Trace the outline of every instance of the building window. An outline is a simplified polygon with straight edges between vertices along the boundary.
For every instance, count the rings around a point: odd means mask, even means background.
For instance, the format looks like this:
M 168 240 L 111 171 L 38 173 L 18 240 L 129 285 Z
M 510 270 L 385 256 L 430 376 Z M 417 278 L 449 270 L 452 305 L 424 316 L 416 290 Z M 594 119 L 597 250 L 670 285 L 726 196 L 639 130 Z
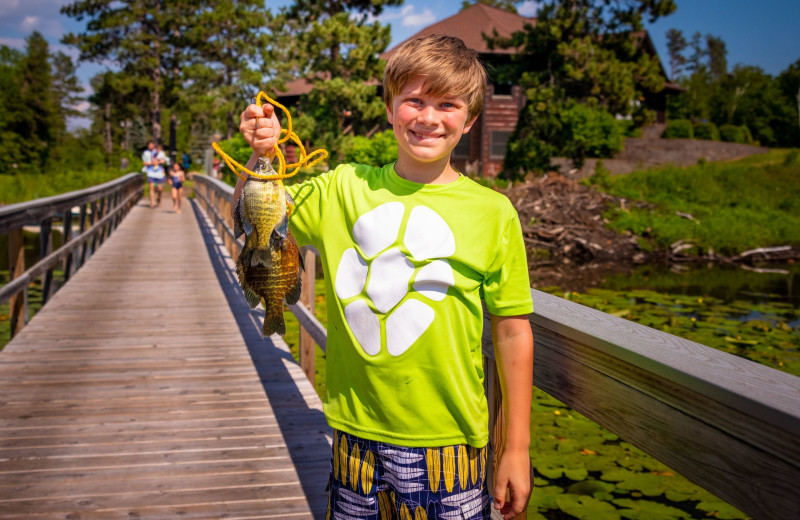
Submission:
M 508 83 L 493 83 L 493 97 L 508 97 L 512 96 L 512 84 Z
M 452 153 L 452 157 L 460 159 L 468 159 L 470 154 L 470 134 L 463 134 L 459 142 L 456 146 Z
M 509 131 L 492 131 L 490 137 L 490 158 L 495 159 L 500 159 L 504 158 L 506 148 L 511 132 Z

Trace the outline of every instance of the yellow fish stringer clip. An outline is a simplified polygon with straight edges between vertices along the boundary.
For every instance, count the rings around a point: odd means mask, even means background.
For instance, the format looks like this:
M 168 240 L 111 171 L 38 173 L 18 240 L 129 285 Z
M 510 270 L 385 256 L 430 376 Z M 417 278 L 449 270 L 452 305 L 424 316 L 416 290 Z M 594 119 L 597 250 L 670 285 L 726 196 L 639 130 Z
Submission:
M 265 101 L 281 109 L 287 117 L 287 129 L 281 129 L 281 134 L 285 136 L 280 138 L 274 148 L 275 156 L 278 160 L 278 167 L 275 174 L 266 175 L 253 172 L 236 161 L 224 152 L 216 142 L 212 144 L 213 149 L 221 156 L 227 165 L 237 176 L 243 180 L 247 178 L 242 172 L 257 178 L 269 180 L 283 179 L 294 176 L 302 167 L 310 167 L 317 164 L 329 156 L 325 149 L 318 149 L 311 153 L 307 153 L 299 137 L 293 132 L 291 115 L 286 107 L 271 98 L 261 90 L 256 98 L 256 103 L 260 108 Z M 278 145 L 290 140 L 298 146 L 298 162 L 287 164 L 284 156 Z M 287 174 L 287 168 L 295 168 Z

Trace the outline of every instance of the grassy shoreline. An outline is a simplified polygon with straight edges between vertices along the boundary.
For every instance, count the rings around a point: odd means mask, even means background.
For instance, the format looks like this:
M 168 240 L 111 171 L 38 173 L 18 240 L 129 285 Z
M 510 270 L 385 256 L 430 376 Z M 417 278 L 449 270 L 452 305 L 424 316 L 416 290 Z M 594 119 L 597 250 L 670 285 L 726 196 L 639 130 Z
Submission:
M 800 154 L 795 150 L 773 150 L 767 153 L 729 162 L 702 163 L 689 167 L 665 167 L 616 176 L 600 173 L 598 178 L 586 181 L 613 195 L 648 203 L 648 208 L 614 208 L 605 213 L 611 227 L 619 232 L 629 231 L 644 238 L 653 248 L 666 251 L 670 245 L 680 240 L 693 244 L 693 248 L 683 253 L 693 255 L 705 255 L 712 251 L 729 257 L 754 248 L 787 245 L 800 246 Z

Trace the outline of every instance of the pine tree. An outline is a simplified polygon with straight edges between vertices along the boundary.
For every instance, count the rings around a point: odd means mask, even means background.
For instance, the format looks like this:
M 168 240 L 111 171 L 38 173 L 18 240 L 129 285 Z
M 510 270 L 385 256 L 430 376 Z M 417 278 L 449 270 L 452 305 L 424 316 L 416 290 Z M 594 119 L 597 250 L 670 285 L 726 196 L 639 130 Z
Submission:
M 571 145 L 570 140 L 577 128 L 570 127 L 571 120 L 579 124 L 581 117 L 571 117 L 581 113 L 596 121 L 606 120 L 597 110 L 613 115 L 631 115 L 639 125 L 647 121 L 649 114 L 640 101 L 646 93 L 657 93 L 663 88 L 664 80 L 657 57 L 642 51 L 643 23 L 645 16 L 651 22 L 675 10 L 674 0 L 633 0 L 625 2 L 609 2 L 605 0 L 554 0 L 538 9 L 536 24 L 529 24 L 509 38 L 490 37 L 490 45 L 520 49 L 511 65 L 502 67 L 496 72 L 496 79 L 501 82 L 512 79 L 520 83 L 527 95 L 527 102 L 509 142 L 502 175 L 511 178 L 517 178 L 529 171 L 547 171 L 553 153 L 570 154 L 576 164 L 582 163 L 584 151 Z M 575 103 L 585 104 L 587 109 L 575 109 Z M 609 135 L 609 142 L 615 141 L 617 137 Z
M 269 45 L 281 45 L 280 41 L 268 39 L 271 14 L 265 9 L 263 0 L 214 0 L 201 2 L 185 34 L 189 65 L 185 70 L 185 76 L 189 83 L 190 97 L 193 101 L 206 100 L 199 106 L 210 107 L 220 120 L 224 118 L 227 138 L 231 138 L 238 130 L 238 113 L 248 100 L 260 90 L 264 78 L 262 72 L 257 68 L 262 50 Z
M 687 61 L 683 54 L 688 46 L 688 42 L 683 35 L 682 31 L 673 28 L 668 30 L 666 34 L 670 68 L 670 79 L 675 80 L 680 76 Z
M 52 77 L 49 59 L 49 45 L 40 33 L 34 32 L 26 40 L 26 53 L 20 64 L 20 103 L 28 108 L 28 117 L 18 126 L 20 134 L 28 149 L 27 156 L 32 166 L 43 170 L 51 151 L 60 125 L 59 120 L 59 115 L 51 99 L 52 87 Z
M 282 11 L 280 17 L 286 28 L 287 37 L 294 45 L 287 51 L 298 75 L 314 83 L 314 90 L 300 103 L 310 115 L 302 120 L 304 125 L 314 125 L 315 144 L 335 149 L 339 136 L 350 133 L 364 135 L 375 131 L 384 119 L 385 111 L 381 100 L 377 95 L 377 85 L 382 77 L 385 64 L 379 57 L 390 41 L 390 28 L 369 20 L 380 15 L 384 7 L 401 5 L 403 0 L 297 0 L 294 5 Z
M 79 0 L 62 7 L 61 12 L 78 20 L 89 19 L 85 33 L 76 34 L 70 33 L 63 38 L 64 43 L 75 46 L 80 52 L 80 60 L 101 62 L 112 61 L 118 63 L 121 69 L 149 93 L 147 112 L 151 138 L 158 140 L 162 135 L 160 116 L 162 105 L 164 65 L 161 55 L 168 51 L 177 30 L 178 34 L 181 28 L 174 28 L 176 21 L 184 21 L 179 15 L 181 9 L 187 9 L 186 4 L 154 0 L 141 1 L 131 0 Z

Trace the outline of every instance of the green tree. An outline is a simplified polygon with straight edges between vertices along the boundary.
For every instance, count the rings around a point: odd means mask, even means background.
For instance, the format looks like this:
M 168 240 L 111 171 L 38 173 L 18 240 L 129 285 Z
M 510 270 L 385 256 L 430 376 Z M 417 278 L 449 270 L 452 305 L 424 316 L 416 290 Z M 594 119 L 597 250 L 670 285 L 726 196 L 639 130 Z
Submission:
M 508 178 L 518 178 L 530 171 L 546 171 L 554 154 L 567 153 L 565 135 L 575 135 L 575 129 L 564 125 L 600 119 L 577 117 L 562 121 L 561 116 L 572 110 L 575 102 L 588 104 L 594 110 L 602 110 L 612 114 L 630 115 L 640 124 L 650 116 L 639 101 L 647 92 L 658 92 L 663 88 L 664 80 L 657 57 L 641 51 L 643 21 L 646 17 L 651 22 L 675 10 L 674 0 L 641 0 L 622 2 L 608 2 L 604 0 L 553 0 L 538 9 L 536 24 L 529 24 L 509 38 L 500 38 L 496 34 L 488 40 L 491 45 L 521 49 L 510 66 L 503 66 L 497 73 L 498 82 L 518 78 L 527 95 L 527 104 L 509 141 L 502 175 Z M 579 164 L 590 151 L 579 147 L 574 152 L 573 160 Z
M 0 49 L 0 147 L 3 151 L 4 160 L 0 162 L 0 173 L 8 173 L 14 171 L 14 165 L 24 164 L 27 160 L 27 153 L 26 144 L 22 132 L 30 116 L 28 107 L 20 103 L 21 96 L 20 89 L 20 65 L 25 55 L 21 51 L 2 45 Z
M 383 121 L 385 113 L 382 102 L 377 95 L 377 89 L 385 64 L 379 57 L 390 41 L 390 28 L 377 22 L 370 22 L 370 17 L 377 17 L 386 6 L 402 5 L 402 0 L 298 0 L 291 6 L 283 10 L 278 18 L 285 27 L 284 38 L 292 44 L 286 51 L 288 60 L 296 69 L 296 74 L 314 83 L 313 91 L 300 102 L 301 111 L 308 114 L 301 122 L 311 131 L 315 145 L 338 149 L 337 142 L 340 137 L 351 133 L 361 135 L 374 133 Z
M 673 80 L 677 79 L 682 73 L 687 61 L 683 53 L 688 46 L 688 42 L 683 35 L 682 31 L 673 28 L 668 30 L 666 34 L 670 68 L 670 78 Z
M 19 62 L 20 72 L 20 97 L 18 101 L 28 109 L 26 121 L 20 121 L 19 129 L 20 135 L 26 144 L 28 161 L 34 168 L 43 169 L 52 150 L 52 146 L 55 142 L 58 130 L 61 125 L 58 112 L 51 99 L 53 79 L 49 59 L 49 45 L 39 32 L 33 32 L 26 40 L 26 49 L 24 58 Z
M 722 80 L 728 72 L 727 67 L 727 50 L 725 42 L 721 38 L 710 35 L 706 35 L 707 52 L 710 72 L 713 78 L 717 81 Z
M 151 137 L 156 140 L 161 139 L 162 133 L 160 114 L 162 106 L 163 80 L 165 65 L 161 57 L 169 51 L 170 44 L 179 37 L 184 27 L 175 24 L 186 23 L 187 18 L 180 15 L 189 7 L 182 3 L 166 2 L 162 0 L 149 0 L 145 2 L 132 0 L 78 0 L 62 7 L 61 12 L 78 20 L 88 19 L 86 33 L 70 33 L 64 36 L 63 43 L 77 47 L 80 52 L 80 60 L 103 62 L 114 61 L 128 75 L 149 93 L 147 116 Z
M 200 107 L 204 111 L 210 110 L 217 115 L 216 119 L 225 122 L 226 139 L 230 139 L 239 129 L 238 113 L 243 105 L 259 91 L 264 78 L 258 67 L 260 60 L 256 59 L 262 49 L 270 45 L 276 46 L 282 44 L 278 38 L 268 39 L 269 34 L 266 30 L 272 17 L 269 11 L 265 10 L 263 0 L 216 0 L 202 2 L 185 34 L 189 65 L 184 69 L 190 104 L 184 108 Z
M 780 146 L 800 147 L 800 59 L 788 66 L 787 69 L 780 73 L 776 79 L 778 89 L 780 93 L 783 103 L 786 107 L 785 118 L 778 122 L 777 134 L 782 137 L 780 140 Z

